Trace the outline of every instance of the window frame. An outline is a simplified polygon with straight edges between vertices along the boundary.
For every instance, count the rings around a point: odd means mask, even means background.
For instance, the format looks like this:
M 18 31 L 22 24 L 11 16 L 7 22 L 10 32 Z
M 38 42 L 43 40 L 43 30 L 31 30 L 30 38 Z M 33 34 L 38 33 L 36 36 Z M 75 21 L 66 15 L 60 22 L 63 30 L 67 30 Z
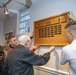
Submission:
M 18 25 L 18 35 L 25 34 L 25 33 L 30 33 L 30 8 L 27 8 L 27 9 L 23 9 L 19 11 L 19 25 Z M 21 23 L 25 23 L 25 25 L 22 26 L 20 29 L 20 25 L 21 25 Z M 23 29 L 24 30 L 25 29 L 26 30 L 20 33 L 20 30 L 22 30 Z M 25 20 L 21 21 L 22 18 L 26 18 Z M 21 16 L 21 14 L 25 14 Z M 28 14 L 26 14 L 28 12 Z M 28 18 L 26 18 L 27 16 Z M 29 17 L 28 16 L 29 16 Z M 29 19 L 28 18 L 29 18 Z

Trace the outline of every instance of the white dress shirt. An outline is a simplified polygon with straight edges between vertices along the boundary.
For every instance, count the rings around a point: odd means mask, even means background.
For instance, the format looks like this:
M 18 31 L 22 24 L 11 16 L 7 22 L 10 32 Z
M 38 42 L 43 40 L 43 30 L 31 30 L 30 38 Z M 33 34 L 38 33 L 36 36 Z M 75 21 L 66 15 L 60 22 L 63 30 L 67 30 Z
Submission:
M 70 70 L 70 75 L 76 75 L 76 39 L 74 40 L 73 40 L 71 44 L 64 47 L 63 46 L 62 53 L 62 57 L 61 64 L 63 65 L 68 62 L 69 62 Z

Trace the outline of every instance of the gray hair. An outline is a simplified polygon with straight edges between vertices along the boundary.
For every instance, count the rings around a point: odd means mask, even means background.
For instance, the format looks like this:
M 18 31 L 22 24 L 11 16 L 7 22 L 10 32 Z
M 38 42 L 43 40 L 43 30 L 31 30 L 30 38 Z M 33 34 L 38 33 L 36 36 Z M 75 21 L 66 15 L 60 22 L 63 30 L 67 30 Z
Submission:
M 76 31 L 76 21 L 72 21 L 68 23 L 65 27 L 65 29 L 69 28 L 69 31 Z
M 18 40 L 21 45 L 26 45 L 24 44 L 28 41 L 30 41 L 30 37 L 26 35 L 23 35 L 19 36 Z

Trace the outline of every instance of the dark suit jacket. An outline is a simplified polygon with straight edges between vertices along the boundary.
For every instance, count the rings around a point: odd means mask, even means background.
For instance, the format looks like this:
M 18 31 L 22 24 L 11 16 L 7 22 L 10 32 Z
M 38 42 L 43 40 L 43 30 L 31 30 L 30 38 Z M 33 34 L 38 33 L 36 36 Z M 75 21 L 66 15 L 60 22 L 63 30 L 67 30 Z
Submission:
M 8 53 L 4 67 L 4 75 L 34 75 L 33 66 L 34 65 L 40 65 L 38 66 L 46 64 L 48 61 L 50 57 L 50 53 L 49 52 L 44 54 L 45 55 L 41 56 L 34 54 L 34 53 L 23 46 L 21 45 L 20 45 Z

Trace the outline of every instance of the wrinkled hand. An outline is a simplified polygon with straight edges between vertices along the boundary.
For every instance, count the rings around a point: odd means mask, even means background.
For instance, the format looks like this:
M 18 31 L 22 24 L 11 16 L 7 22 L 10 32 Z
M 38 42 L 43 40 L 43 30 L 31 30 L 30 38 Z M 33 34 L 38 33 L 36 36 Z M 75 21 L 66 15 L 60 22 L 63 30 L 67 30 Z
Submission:
M 53 46 L 51 47 L 50 48 L 50 53 L 54 51 L 55 47 Z
M 70 12 L 67 14 L 70 19 L 76 21 L 76 19 L 73 14 L 74 13 Z

